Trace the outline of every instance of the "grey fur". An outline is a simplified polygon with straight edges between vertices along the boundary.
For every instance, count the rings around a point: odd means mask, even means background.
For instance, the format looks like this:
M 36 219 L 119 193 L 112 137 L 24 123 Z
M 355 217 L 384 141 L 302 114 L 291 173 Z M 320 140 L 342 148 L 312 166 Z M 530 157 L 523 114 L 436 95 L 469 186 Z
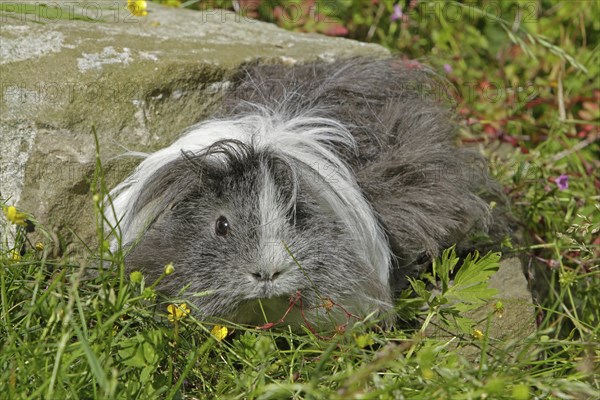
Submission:
M 397 60 L 354 59 L 329 63 L 316 63 L 291 67 L 276 65 L 251 65 L 234 78 L 234 88 L 224 95 L 221 120 L 233 119 L 266 111 L 275 118 L 289 119 L 306 115 L 338 122 L 351 133 L 358 145 L 354 148 L 329 142 L 355 177 L 350 177 L 348 191 L 356 181 L 366 201 L 362 215 L 376 214 L 393 269 L 388 282 L 380 282 L 382 267 L 370 265 L 351 229 L 339 216 L 356 210 L 332 210 L 330 200 L 344 190 L 328 181 L 325 174 L 314 174 L 314 168 L 270 150 L 235 140 L 221 140 L 203 151 L 191 152 L 154 170 L 135 200 L 125 211 L 129 216 L 144 215 L 145 227 L 137 241 L 128 240 L 127 266 L 133 269 L 141 268 L 151 279 L 159 276 L 167 262 L 174 262 L 177 272 L 165 280 L 162 290 L 173 295 L 188 283 L 188 293 L 209 292 L 203 296 L 190 298 L 203 315 L 229 318 L 244 322 L 258 322 L 248 305 L 259 299 L 281 299 L 277 312 L 284 312 L 288 297 L 300 289 L 306 309 L 317 310 L 327 298 L 357 314 L 377 310 L 384 313 L 391 308 L 393 292 L 399 293 L 406 285 L 406 276 L 415 276 L 442 249 L 456 242 L 469 249 L 469 235 L 478 232 L 492 232 L 496 239 L 510 230 L 503 217 L 494 218 L 488 204 L 490 200 L 505 204 L 499 186 L 487 177 L 486 163 L 475 153 L 457 147 L 454 142 L 457 130 L 444 82 L 422 66 Z M 223 214 L 231 224 L 231 233 L 226 238 L 215 235 L 215 220 Z M 389 313 L 383 317 L 389 322 L 394 318 Z
M 218 316 L 239 321 L 259 323 L 261 315 L 239 315 L 238 310 L 247 303 L 260 298 L 280 298 L 282 304 L 278 318 L 282 316 L 291 294 L 301 290 L 306 308 L 319 307 L 327 298 L 343 304 L 364 302 L 368 306 L 381 297 L 390 301 L 385 289 L 377 286 L 377 279 L 367 274 L 368 270 L 355 250 L 356 244 L 347 235 L 333 212 L 323 210 L 315 201 L 309 184 L 305 186 L 302 178 L 294 182 L 289 165 L 267 152 L 257 152 L 253 147 L 237 141 L 220 141 L 201 154 L 189 155 L 162 168 L 146 184 L 144 193 L 130 209 L 135 214 L 152 202 L 159 201 L 164 212 L 148 224 L 149 228 L 127 257 L 127 264 L 133 268 L 140 267 L 151 280 L 159 277 L 168 261 L 175 264 L 177 273 L 165 279 L 162 290 L 175 295 L 184 285 L 189 284 L 188 293 L 211 292 L 193 301 L 206 316 Z M 276 227 L 277 235 L 261 240 L 264 223 L 260 217 L 261 188 L 267 180 L 277 189 L 276 204 L 287 205 L 281 208 L 283 221 L 265 221 Z M 232 233 L 226 238 L 217 237 L 214 232 L 215 220 L 221 215 L 226 216 L 232 226 Z M 276 280 L 261 282 L 269 269 L 282 274 Z M 210 155 L 224 154 L 226 159 L 218 162 L 208 161 Z M 279 253 L 280 264 L 273 265 L 270 254 Z M 302 268 L 298 268 L 282 243 L 286 245 Z M 326 231 L 327 241 L 322 237 Z
M 333 63 L 316 63 L 288 68 L 278 65 L 261 65 L 248 67 L 238 78 L 236 89 L 225 97 L 225 114 L 248 113 L 258 104 L 274 108 L 281 114 L 296 114 L 308 109 L 316 110 L 324 117 L 342 121 L 358 142 L 358 152 L 344 152 L 345 160 L 351 166 L 366 197 L 372 204 L 385 228 L 397 262 L 393 287 L 397 293 L 407 286 L 406 276 L 416 276 L 443 249 L 457 243 L 463 252 L 474 249 L 469 236 L 478 233 L 489 234 L 491 241 L 484 249 L 493 249 L 504 236 L 511 234 L 513 222 L 507 210 L 508 206 L 499 184 L 488 176 L 488 167 L 485 159 L 472 150 L 456 147 L 458 126 L 451 105 L 451 86 L 425 66 L 413 61 L 390 59 L 377 60 L 357 58 Z M 488 204 L 496 201 L 497 206 L 492 212 Z

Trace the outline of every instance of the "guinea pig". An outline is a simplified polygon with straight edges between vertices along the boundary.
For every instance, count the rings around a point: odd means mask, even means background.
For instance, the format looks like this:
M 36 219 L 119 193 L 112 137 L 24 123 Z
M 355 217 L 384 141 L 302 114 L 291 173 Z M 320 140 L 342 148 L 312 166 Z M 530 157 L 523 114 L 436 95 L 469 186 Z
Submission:
M 291 66 L 275 65 L 249 65 L 231 79 L 230 88 L 224 93 L 219 114 L 188 129 L 175 143 L 145 157 L 133 174 L 111 191 L 107 217 L 113 226 L 117 225 L 123 247 L 127 268 L 143 271 L 150 280 L 159 276 L 168 262 L 174 265 L 175 273 L 163 279 L 159 288 L 168 295 L 180 294 L 195 306 L 200 316 L 256 324 L 301 318 L 312 323 L 377 314 L 387 325 L 394 321 L 393 304 L 395 296 L 446 247 L 457 243 L 469 250 L 471 235 L 507 233 L 501 217 L 496 222 L 489 201 L 503 202 L 499 184 L 488 178 L 486 164 L 480 155 L 455 144 L 458 127 L 445 82 L 419 63 L 393 59 L 356 58 L 329 63 L 319 62 Z M 294 307 L 295 317 L 286 313 Z

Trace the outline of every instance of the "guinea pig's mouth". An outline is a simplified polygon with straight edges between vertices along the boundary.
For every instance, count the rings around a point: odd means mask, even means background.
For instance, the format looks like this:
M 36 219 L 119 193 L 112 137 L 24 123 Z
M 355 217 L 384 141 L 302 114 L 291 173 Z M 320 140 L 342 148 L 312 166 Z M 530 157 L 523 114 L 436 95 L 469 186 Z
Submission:
M 277 280 L 275 281 L 265 281 L 252 284 L 245 297 L 245 300 L 263 300 L 281 298 L 286 298 L 287 300 L 300 288 L 298 287 L 292 290 L 293 286 L 288 282 L 282 282 Z
M 275 297 L 246 300 L 240 304 L 232 319 L 239 323 L 255 325 L 259 326 L 270 323 L 277 323 L 296 324 L 302 322 L 302 315 L 298 306 L 292 301 L 289 295 Z

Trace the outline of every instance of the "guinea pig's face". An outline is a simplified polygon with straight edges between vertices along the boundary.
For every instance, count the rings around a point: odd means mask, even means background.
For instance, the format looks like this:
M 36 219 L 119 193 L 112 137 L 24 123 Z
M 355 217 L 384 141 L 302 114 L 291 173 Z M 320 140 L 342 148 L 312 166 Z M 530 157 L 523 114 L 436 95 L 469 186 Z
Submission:
M 164 279 L 160 286 L 168 295 L 177 295 L 183 287 L 187 287 L 184 296 L 198 307 L 204 316 L 216 316 L 249 323 L 276 322 L 286 311 L 291 296 L 300 293 L 303 299 L 302 307 L 307 311 L 322 307 L 330 300 L 351 309 L 347 303 L 375 281 L 375 277 L 369 276 L 343 226 L 319 198 L 312 185 L 307 185 L 307 180 L 316 177 L 294 175 L 288 165 L 263 154 L 247 150 L 224 156 L 219 162 L 188 159 L 165 169 L 163 176 L 146 186 L 149 192 L 171 192 L 171 201 L 127 255 L 126 262 L 130 269 L 142 269 L 150 280 L 159 276 L 167 263 L 173 262 L 176 271 Z M 258 300 L 263 302 L 269 321 L 265 321 Z

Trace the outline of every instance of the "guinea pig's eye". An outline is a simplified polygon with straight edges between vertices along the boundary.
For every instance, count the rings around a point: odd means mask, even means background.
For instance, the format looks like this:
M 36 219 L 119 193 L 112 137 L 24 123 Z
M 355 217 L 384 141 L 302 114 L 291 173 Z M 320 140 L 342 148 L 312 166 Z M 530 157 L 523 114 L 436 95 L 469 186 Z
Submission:
M 219 236 L 220 236 L 224 237 L 228 235 L 230 228 L 229 222 L 228 221 L 226 217 L 222 216 L 221 216 L 216 220 L 215 227 L 215 233 Z

